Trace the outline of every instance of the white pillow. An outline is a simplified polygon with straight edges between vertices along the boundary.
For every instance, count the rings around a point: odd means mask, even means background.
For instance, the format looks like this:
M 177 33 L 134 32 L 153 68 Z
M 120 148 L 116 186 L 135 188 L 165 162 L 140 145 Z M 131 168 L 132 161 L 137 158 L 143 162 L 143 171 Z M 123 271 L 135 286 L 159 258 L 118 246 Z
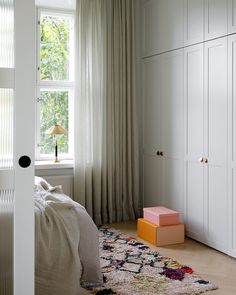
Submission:
M 43 189 L 48 190 L 50 187 L 51 189 L 51 186 L 46 180 L 41 177 L 35 176 L 35 185 L 37 186 L 41 186 Z

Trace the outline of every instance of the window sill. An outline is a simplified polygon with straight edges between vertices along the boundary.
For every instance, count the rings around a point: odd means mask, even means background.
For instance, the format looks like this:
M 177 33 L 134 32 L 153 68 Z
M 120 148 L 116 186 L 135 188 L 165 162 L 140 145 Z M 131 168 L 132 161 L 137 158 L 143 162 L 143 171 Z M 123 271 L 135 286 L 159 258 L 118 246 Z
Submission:
M 48 161 L 50 160 L 46 161 L 35 161 L 35 168 L 36 170 L 45 169 L 60 169 L 73 168 L 74 166 L 74 160 L 60 160 L 60 162 L 56 163 L 55 164 L 52 160 Z

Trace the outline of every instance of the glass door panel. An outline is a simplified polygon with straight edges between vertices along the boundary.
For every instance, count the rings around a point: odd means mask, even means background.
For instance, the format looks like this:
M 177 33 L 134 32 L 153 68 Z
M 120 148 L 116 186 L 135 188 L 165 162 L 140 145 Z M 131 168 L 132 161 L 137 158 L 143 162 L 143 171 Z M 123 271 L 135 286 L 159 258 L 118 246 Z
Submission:
M 13 0 L 0 0 L 0 294 L 13 294 L 13 247 L 14 209 L 13 160 L 13 115 L 14 103 L 13 76 L 14 72 L 9 70 L 13 68 L 14 64 L 14 4 Z M 9 77 L 8 85 L 13 87 L 11 88 L 4 88 L 7 80 L 6 76 Z
M 14 0 L 0 0 L 0 54 L 0 68 L 13 68 L 14 66 Z

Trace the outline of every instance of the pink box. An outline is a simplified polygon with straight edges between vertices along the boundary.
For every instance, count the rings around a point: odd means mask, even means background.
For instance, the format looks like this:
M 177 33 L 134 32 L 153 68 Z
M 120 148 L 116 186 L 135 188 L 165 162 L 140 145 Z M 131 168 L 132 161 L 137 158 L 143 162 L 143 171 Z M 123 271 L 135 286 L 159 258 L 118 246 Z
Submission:
M 159 226 L 170 225 L 175 225 L 180 223 L 179 216 L 179 212 L 163 207 L 149 207 L 147 208 L 143 208 L 143 215 L 144 219 Z

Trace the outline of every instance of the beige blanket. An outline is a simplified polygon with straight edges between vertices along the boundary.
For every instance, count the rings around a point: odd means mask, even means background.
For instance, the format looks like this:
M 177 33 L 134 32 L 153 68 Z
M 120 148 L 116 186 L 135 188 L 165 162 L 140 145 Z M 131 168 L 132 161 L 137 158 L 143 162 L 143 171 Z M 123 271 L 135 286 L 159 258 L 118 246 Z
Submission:
M 83 207 L 69 198 L 68 196 L 64 195 L 60 187 L 52 187 L 41 178 L 36 178 L 35 195 L 35 229 L 36 235 L 35 239 L 36 251 L 35 262 L 36 268 L 35 273 L 36 295 L 78 295 L 83 293 L 80 284 L 80 278 L 87 284 L 97 285 L 102 284 L 102 276 L 99 262 L 98 237 L 98 231 L 92 220 Z

